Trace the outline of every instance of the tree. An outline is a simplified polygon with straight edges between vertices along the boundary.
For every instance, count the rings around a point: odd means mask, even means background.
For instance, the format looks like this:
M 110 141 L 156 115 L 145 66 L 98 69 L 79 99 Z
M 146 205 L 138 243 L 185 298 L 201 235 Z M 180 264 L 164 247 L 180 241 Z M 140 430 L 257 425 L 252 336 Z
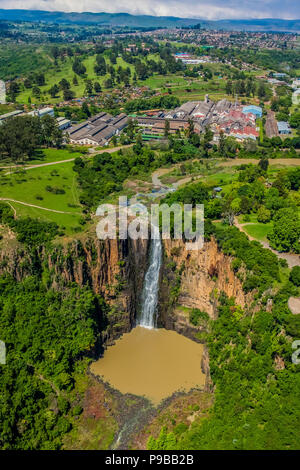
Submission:
M 141 133 L 138 133 L 136 138 L 136 142 L 133 147 L 134 152 L 139 155 L 142 153 L 143 145 L 142 137 Z
M 300 287 L 300 266 L 294 266 L 291 271 L 289 278 L 289 279 L 295 286 Z
M 165 120 L 164 135 L 166 137 L 168 137 L 170 130 L 170 123 L 168 119 Z
M 64 101 L 68 101 L 74 99 L 75 95 L 75 94 L 72 90 L 68 89 L 65 89 L 63 92 L 63 97 Z
M 97 80 L 94 84 L 94 87 L 95 93 L 101 93 L 102 89 L 100 84 Z
M 300 232 L 300 221 L 298 213 L 293 209 L 295 208 L 283 208 L 278 210 L 274 217 L 274 224 L 273 228 L 269 234 L 268 233 L 268 238 L 272 247 L 279 251 L 287 252 L 292 251 L 298 253 L 300 252 L 300 246 L 299 242 Z
M 82 111 L 86 117 L 92 116 L 91 115 L 91 114 L 88 104 L 85 102 L 83 102 L 82 107 L 81 106 Z
M 103 56 L 99 54 L 97 54 L 96 59 L 96 63 L 94 67 L 94 70 L 97 76 L 102 76 L 106 74 L 106 64 L 105 60 Z
M 52 48 L 51 46 L 51 53 L 54 59 L 56 60 L 59 56 L 60 55 L 59 48 L 57 46 L 53 46 Z
M 300 112 L 297 112 L 292 114 L 289 120 L 289 122 L 292 128 L 300 128 Z
M 262 82 L 260 82 L 257 93 L 259 98 L 262 99 L 264 99 L 266 97 L 267 93 L 265 84 Z
M 40 88 L 36 86 L 34 86 L 32 90 L 32 95 L 37 98 L 40 98 L 41 92 Z
M 21 162 L 33 156 L 37 147 L 43 143 L 43 132 L 41 126 L 39 117 L 23 116 L 18 116 L 4 122 L 0 127 L 0 155 L 3 158 L 8 158 L 14 162 Z
M 30 79 L 28 78 L 27 77 L 24 81 L 24 84 L 25 88 L 29 89 L 30 88 L 32 87 L 32 83 Z
M 49 115 L 46 115 L 41 118 L 41 120 L 43 136 L 44 143 L 48 146 L 52 146 L 59 147 L 62 145 L 63 138 L 62 136 L 62 132 L 59 128 L 56 119 Z
M 194 123 L 192 119 L 190 119 L 188 120 L 188 124 L 187 135 L 189 139 L 191 139 L 195 132 L 194 127 Z
M 109 88 L 107 89 L 113 88 L 114 83 L 111 77 L 107 79 L 106 79 L 104 83 L 105 88 Z
M 86 94 L 91 95 L 93 94 L 93 84 L 91 80 L 87 80 L 86 82 L 85 91 Z
M 271 219 L 271 211 L 265 207 L 263 206 L 261 206 L 258 211 L 257 214 L 257 218 L 258 222 L 263 223 L 268 223 Z
M 205 150 L 207 155 L 208 155 L 208 151 L 211 146 L 211 142 L 213 138 L 213 133 L 208 126 L 207 126 L 205 130 L 204 138 L 203 140 L 203 144 L 204 150 Z
M 86 68 L 81 62 L 79 59 L 80 58 L 76 58 L 73 64 L 72 69 L 77 75 L 84 75 L 86 72 Z
M 70 84 L 68 80 L 64 78 L 59 82 L 60 89 L 62 90 L 66 90 L 70 89 Z
M 59 92 L 59 88 L 58 85 L 54 84 L 49 90 L 49 93 L 52 98 L 55 98 Z
M 219 145 L 219 151 L 222 156 L 225 156 L 225 139 L 224 132 L 222 131 L 220 132 Z
M 269 162 L 267 158 L 263 157 L 264 158 L 261 158 L 258 164 L 261 169 L 265 172 L 268 170 Z
M 225 90 L 228 95 L 232 95 L 233 93 L 233 87 L 232 80 L 231 82 L 230 80 L 226 82 L 226 86 Z

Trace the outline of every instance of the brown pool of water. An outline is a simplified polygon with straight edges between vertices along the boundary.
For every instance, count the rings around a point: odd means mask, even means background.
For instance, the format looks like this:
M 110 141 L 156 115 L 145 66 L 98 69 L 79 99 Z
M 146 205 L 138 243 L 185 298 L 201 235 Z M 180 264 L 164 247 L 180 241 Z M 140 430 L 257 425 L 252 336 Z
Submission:
M 201 370 L 201 362 L 203 351 L 203 346 L 173 331 L 162 329 L 148 329 L 140 327 L 136 327 L 129 333 L 124 334 L 115 344 L 106 350 L 103 357 L 91 364 L 91 372 L 101 377 L 103 381 L 107 382 L 114 388 L 124 394 L 128 393 L 147 397 L 156 405 L 162 400 L 170 396 L 175 392 L 180 391 L 186 392 L 194 388 L 200 388 L 204 385 L 205 377 Z

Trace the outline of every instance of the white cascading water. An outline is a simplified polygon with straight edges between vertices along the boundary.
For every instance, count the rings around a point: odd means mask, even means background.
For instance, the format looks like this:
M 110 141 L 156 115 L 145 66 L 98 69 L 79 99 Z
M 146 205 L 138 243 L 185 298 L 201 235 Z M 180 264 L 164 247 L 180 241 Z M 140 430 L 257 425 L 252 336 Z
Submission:
M 150 257 L 150 262 L 149 267 L 145 276 L 142 294 L 142 303 L 141 314 L 138 323 L 140 326 L 151 329 L 156 327 L 156 315 L 158 299 L 159 283 L 159 277 L 161 265 L 162 251 L 162 245 L 158 227 L 153 227 L 154 236 L 151 240 Z

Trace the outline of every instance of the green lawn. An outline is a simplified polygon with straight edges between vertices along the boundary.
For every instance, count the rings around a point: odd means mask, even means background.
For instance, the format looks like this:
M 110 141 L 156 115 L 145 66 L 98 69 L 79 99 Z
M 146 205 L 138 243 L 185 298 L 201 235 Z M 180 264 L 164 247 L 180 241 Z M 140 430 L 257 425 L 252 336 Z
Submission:
M 43 149 L 38 156 L 38 157 L 28 162 L 29 165 L 48 163 L 59 161 L 70 160 L 68 159 L 76 158 L 82 156 L 82 154 L 78 152 L 71 152 L 67 149 L 56 149 L 50 148 L 48 149 Z
M 271 223 L 264 224 L 260 223 L 256 223 L 258 224 L 252 224 L 254 225 L 249 224 L 244 225 L 243 228 L 247 233 L 250 236 L 260 241 L 266 241 L 267 239 L 267 235 L 270 231 L 272 228 L 273 224 Z
M 37 165 L 47 163 L 57 162 L 77 158 L 83 155 L 79 152 L 72 152 L 67 149 L 59 149 L 49 148 L 47 149 L 42 149 L 37 151 L 33 159 L 26 161 L 25 166 Z M 5 166 L 10 167 L 11 165 L 7 160 L 1 161 L 1 166 Z
M 237 217 L 238 218 L 238 222 L 242 224 L 245 223 L 258 223 L 257 220 L 257 214 L 252 213 L 250 214 L 246 214 L 248 215 L 242 214 Z M 246 217 L 250 220 L 245 220 L 245 218 Z
M 0 115 L 5 114 L 11 112 L 15 110 L 15 107 L 13 105 L 1 104 L 0 105 Z
M 229 184 L 236 179 L 236 177 L 233 173 L 232 171 L 224 172 L 226 171 L 220 171 L 220 173 L 219 173 L 215 173 L 205 177 L 204 180 L 205 183 L 210 185 L 219 186 L 223 187 L 224 186 Z M 215 169 L 216 172 L 219 170 Z
M 56 166 L 42 167 L 29 170 L 25 172 L 15 173 L 11 175 L 6 175 L 2 174 L 0 178 L 0 197 L 8 198 L 49 209 L 59 210 L 68 213 L 63 214 L 47 211 L 42 209 L 34 208 L 13 202 L 11 203 L 16 210 L 18 216 L 33 216 L 38 217 L 44 220 L 54 221 L 61 226 L 66 228 L 66 232 L 72 232 L 72 228 L 78 225 L 81 214 L 81 209 L 78 198 L 78 189 L 76 181 L 76 174 L 72 171 L 73 162 L 68 162 Z M 63 189 L 65 194 L 55 194 L 46 190 L 46 186 Z M 73 204 L 78 207 L 72 207 Z

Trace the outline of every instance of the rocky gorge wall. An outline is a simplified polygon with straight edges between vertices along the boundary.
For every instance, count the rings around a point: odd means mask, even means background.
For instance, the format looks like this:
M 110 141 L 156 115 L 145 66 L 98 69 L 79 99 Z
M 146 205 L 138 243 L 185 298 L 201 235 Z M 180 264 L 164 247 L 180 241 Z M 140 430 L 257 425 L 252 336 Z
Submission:
M 242 283 L 231 268 L 232 258 L 222 253 L 218 248 L 216 241 L 213 237 L 210 241 L 204 243 L 203 249 L 187 251 L 183 240 L 163 240 L 164 260 L 161 278 L 161 289 L 159 303 L 159 316 L 161 325 L 169 329 L 174 329 L 180 333 L 195 339 L 194 334 L 200 330 L 189 323 L 185 310 L 196 308 L 207 313 L 213 319 L 217 317 L 218 296 L 222 291 L 229 297 L 235 297 L 237 304 L 244 308 L 251 303 L 251 294 L 245 294 L 242 288 Z M 179 304 L 183 309 L 178 308 Z
M 51 248 L 27 249 L 19 245 L 9 250 L 0 250 L 0 274 L 10 273 L 18 282 L 28 275 L 39 274 L 47 286 L 61 291 L 73 281 L 80 286 L 89 285 L 95 293 L 102 295 L 111 309 L 107 318 L 107 326 L 102 333 L 102 344 L 109 345 L 122 334 L 131 330 L 138 314 L 143 281 L 148 265 L 149 240 L 109 240 L 101 241 L 92 236 L 79 238 L 63 244 L 54 244 Z M 215 240 L 211 239 L 202 250 L 187 251 L 183 240 L 163 240 L 163 259 L 160 282 L 158 317 L 158 325 L 177 332 L 199 342 L 199 336 L 194 334 L 201 332 L 204 328 L 193 326 L 189 321 L 188 314 L 177 306 L 189 309 L 196 308 L 207 313 L 213 320 L 217 316 L 217 296 L 222 290 L 230 297 L 235 297 L 238 304 L 244 307 L 251 301 L 250 297 L 244 294 L 241 281 L 237 277 L 231 267 L 232 258 L 223 254 L 219 249 Z
M 207 332 L 207 326 L 205 322 L 195 326 L 189 321 L 189 312 L 195 308 L 207 313 L 211 319 L 217 319 L 218 296 L 222 291 L 229 297 L 234 297 L 239 305 L 244 308 L 251 304 L 252 299 L 251 294 L 246 295 L 242 288 L 242 283 L 231 268 L 233 258 L 226 255 L 219 250 L 214 238 L 204 244 L 203 250 L 188 251 L 183 240 L 163 240 L 164 257 L 161 275 L 161 285 L 159 297 L 159 326 L 174 330 L 196 342 L 205 343 L 201 364 L 201 368 L 206 377 L 204 391 L 209 392 L 213 391 L 214 386 L 210 376 L 209 353 L 205 339 Z
M 147 268 L 148 252 L 148 240 L 109 240 L 101 241 L 93 236 L 74 240 L 64 244 L 56 244 L 50 247 L 42 247 L 38 249 L 26 249 L 18 244 L 9 250 L 0 250 L 0 275 L 7 273 L 11 275 L 18 281 L 29 275 L 38 274 L 43 280 L 44 284 L 57 290 L 62 290 L 72 283 L 82 286 L 87 285 L 104 298 L 110 309 L 106 319 L 106 327 L 102 332 L 102 342 L 106 347 L 122 334 L 130 331 L 135 322 L 139 306 L 139 296 L 142 288 L 143 280 Z

